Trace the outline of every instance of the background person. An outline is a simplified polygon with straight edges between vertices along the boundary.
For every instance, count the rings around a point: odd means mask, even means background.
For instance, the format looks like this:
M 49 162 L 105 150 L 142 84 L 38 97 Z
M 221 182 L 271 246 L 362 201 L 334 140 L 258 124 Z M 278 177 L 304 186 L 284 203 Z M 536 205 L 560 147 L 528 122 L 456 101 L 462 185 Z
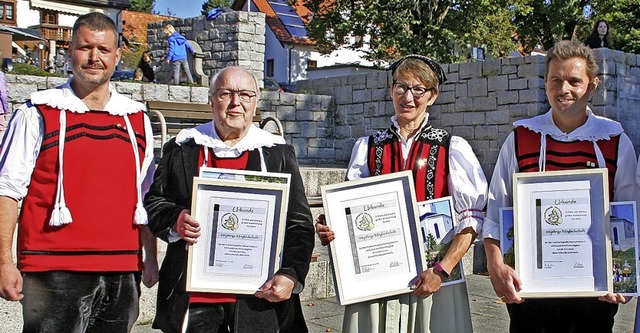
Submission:
M 605 20 L 600 20 L 595 23 L 591 34 L 583 43 L 593 49 L 598 48 L 609 48 L 609 23 Z
M 452 195 L 459 222 L 455 227 L 456 234 L 449 250 L 439 264 L 445 272 L 431 268 L 421 273 L 413 287 L 412 293 L 347 305 L 344 312 L 343 332 L 351 333 L 430 332 L 473 332 L 465 282 L 441 288 L 441 283 L 459 262 L 481 229 L 483 221 L 482 210 L 486 202 L 487 182 L 478 160 L 469 144 L 464 139 L 437 128 L 428 123 L 428 107 L 434 103 L 438 95 L 438 87 L 445 82 L 445 74 L 439 65 L 427 57 L 416 55 L 410 55 L 400 59 L 391 65 L 393 81 L 390 90 L 395 113 L 391 120 L 391 126 L 371 136 L 359 138 L 352 151 L 346 178 L 351 180 L 406 170 L 413 170 L 417 200 L 421 201 Z M 324 246 L 334 239 L 335 235 L 324 223 L 324 216 L 320 216 L 316 225 L 316 231 Z
M 152 82 L 156 83 L 154 66 L 152 66 L 152 59 L 149 53 L 149 51 L 145 51 L 142 55 L 137 67 L 141 69 L 144 81 Z
M 224 332 L 248 333 L 263 332 L 302 333 L 307 332 L 298 294 L 303 288 L 314 244 L 313 228 L 310 210 L 305 194 L 293 146 L 286 144 L 283 138 L 258 128 L 252 124 L 258 101 L 259 83 L 254 74 L 241 67 L 227 67 L 213 77 L 210 86 L 210 99 L 212 107 L 213 121 L 190 129 L 183 130 L 164 147 L 164 154 L 159 164 L 153 184 L 145 200 L 150 219 L 150 228 L 159 237 L 168 242 L 166 255 L 161 268 L 156 315 L 153 326 L 167 332 Z M 281 267 L 254 295 L 191 293 L 185 291 L 187 252 L 185 245 L 194 243 L 200 236 L 200 224 L 190 216 L 193 177 L 198 175 L 200 166 L 286 173 L 291 174 L 291 181 Z
M 187 59 L 187 49 L 195 57 L 195 51 L 191 45 L 190 45 L 185 37 L 176 32 L 174 27 L 168 23 L 164 28 L 164 32 L 168 37 L 168 53 L 166 59 L 167 64 L 171 64 L 173 72 L 173 84 L 180 85 L 180 78 L 181 70 L 183 70 L 187 77 L 188 83 L 194 83 Z
M 142 281 L 150 288 L 158 279 L 155 239 L 146 226 L 146 214 L 141 200 L 151 182 L 154 169 L 153 154 L 153 138 L 149 120 L 143 111 L 145 106 L 119 94 L 110 86 L 109 81 L 121 56 L 114 22 L 102 13 L 91 13 L 78 17 L 74 25 L 70 53 L 74 75 L 63 86 L 33 93 L 30 100 L 17 109 L 9 125 L 0 154 L 0 296 L 11 301 L 22 301 L 24 332 L 129 332 L 138 317 L 140 289 L 140 271 L 143 270 Z M 18 220 L 17 267 L 13 264 L 11 252 L 16 221 Z M 144 264 L 142 260 L 141 242 L 145 251 Z M 18 203 L 21 199 L 22 208 L 18 218 Z
M 483 232 L 488 270 L 495 293 L 506 303 L 510 318 L 510 332 L 611 332 L 619 303 L 627 303 L 630 299 L 618 294 L 608 294 L 599 298 L 537 298 L 523 299 L 515 294 L 523 287 L 514 269 L 504 263 L 500 247 L 499 208 L 513 206 L 512 182 L 514 173 L 578 169 L 590 166 L 609 169 L 609 197 L 611 201 L 637 201 L 637 188 L 635 177 L 637 163 L 633 146 L 619 123 L 593 114 L 587 104 L 599 84 L 597 59 L 590 48 L 577 41 L 560 41 L 546 55 L 545 90 L 552 109 L 546 113 L 529 119 L 516 121 L 514 130 L 507 138 L 501 149 L 491 182 L 488 206 Z

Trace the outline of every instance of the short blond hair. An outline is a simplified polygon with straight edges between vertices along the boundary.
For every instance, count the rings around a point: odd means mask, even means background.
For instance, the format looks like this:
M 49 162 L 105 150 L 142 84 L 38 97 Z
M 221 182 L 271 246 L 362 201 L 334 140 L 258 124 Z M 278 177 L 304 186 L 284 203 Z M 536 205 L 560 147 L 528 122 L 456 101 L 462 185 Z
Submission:
M 164 26 L 164 31 L 168 34 L 173 34 L 175 32 L 175 28 L 170 24 L 168 24 Z

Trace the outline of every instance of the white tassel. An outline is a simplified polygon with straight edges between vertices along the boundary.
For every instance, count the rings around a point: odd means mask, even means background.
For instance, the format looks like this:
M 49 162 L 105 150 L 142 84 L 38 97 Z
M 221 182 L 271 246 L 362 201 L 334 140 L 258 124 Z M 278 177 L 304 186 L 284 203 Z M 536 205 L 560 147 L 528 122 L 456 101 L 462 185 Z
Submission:
M 139 225 L 146 225 L 148 222 L 148 216 L 146 211 L 142 203 L 138 202 L 136 206 L 134 217 L 134 224 Z
M 60 223 L 63 224 L 68 224 L 72 222 L 72 218 L 70 210 L 66 207 L 68 206 L 62 206 L 60 209 Z
M 70 210 L 65 206 L 61 206 L 58 204 L 56 204 L 51 214 L 51 217 L 49 221 L 49 225 L 55 227 L 59 227 L 68 224 L 72 222 L 72 218 Z
M 57 204 L 56 204 L 51 214 L 51 219 L 50 217 L 49 225 L 53 227 L 57 227 L 61 226 L 59 205 Z

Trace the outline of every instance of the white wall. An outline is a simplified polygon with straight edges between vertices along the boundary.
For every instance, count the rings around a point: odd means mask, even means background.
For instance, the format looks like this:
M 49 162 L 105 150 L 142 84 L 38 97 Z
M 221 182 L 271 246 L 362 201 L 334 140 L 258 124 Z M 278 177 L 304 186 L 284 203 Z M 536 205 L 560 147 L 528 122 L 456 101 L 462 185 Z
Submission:
M 30 26 L 39 25 L 40 23 L 40 9 L 38 8 L 30 9 L 30 0 L 19 0 L 17 3 L 17 26 L 21 28 L 26 28 Z M 87 14 L 91 11 L 101 11 L 115 21 L 119 29 L 121 29 L 121 16 L 119 16 L 120 10 L 116 9 L 97 8 L 87 7 Z M 59 13 L 58 18 L 58 25 L 72 27 L 78 16 L 69 14 Z M 79 7 L 81 5 L 75 5 Z
M 274 59 L 274 77 L 276 81 L 287 84 L 306 79 L 311 78 L 307 70 L 307 60 L 316 60 L 318 67 L 330 66 L 340 64 L 355 63 L 364 66 L 371 66 L 374 64 L 368 61 L 363 58 L 364 52 L 342 49 L 334 51 L 329 55 L 324 56 L 317 52 L 312 45 L 282 45 L 268 25 L 266 28 L 264 69 L 265 75 L 268 60 Z M 256 12 L 258 7 L 251 1 L 246 1 L 243 10 L 246 12 L 249 5 L 252 12 Z M 328 71 L 327 73 L 341 75 L 345 72 Z M 292 46 L 293 50 L 289 51 Z

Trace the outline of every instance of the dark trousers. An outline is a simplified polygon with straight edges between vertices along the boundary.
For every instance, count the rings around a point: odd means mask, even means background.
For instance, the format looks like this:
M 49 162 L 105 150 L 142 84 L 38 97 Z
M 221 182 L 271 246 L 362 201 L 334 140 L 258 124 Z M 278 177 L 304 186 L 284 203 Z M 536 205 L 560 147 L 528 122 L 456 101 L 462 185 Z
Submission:
M 219 304 L 191 304 L 189 307 L 188 322 L 186 332 L 189 333 L 229 333 L 234 332 L 235 303 L 221 303 Z
M 140 283 L 140 273 L 85 273 L 58 271 L 30 273 L 23 273 L 23 291 L 24 297 L 21 301 L 23 309 L 24 326 L 22 331 L 26 333 L 37 332 L 59 332 L 69 333 L 92 332 L 129 332 L 137 319 L 139 311 Z
M 570 332 L 575 333 L 587 332 L 594 333 L 612 333 L 615 315 L 618 309 L 618 305 L 600 301 L 596 298 L 569 298 L 547 299 L 535 299 L 529 298 L 520 304 L 506 304 L 510 317 L 510 332 L 515 333 L 566 333 Z

